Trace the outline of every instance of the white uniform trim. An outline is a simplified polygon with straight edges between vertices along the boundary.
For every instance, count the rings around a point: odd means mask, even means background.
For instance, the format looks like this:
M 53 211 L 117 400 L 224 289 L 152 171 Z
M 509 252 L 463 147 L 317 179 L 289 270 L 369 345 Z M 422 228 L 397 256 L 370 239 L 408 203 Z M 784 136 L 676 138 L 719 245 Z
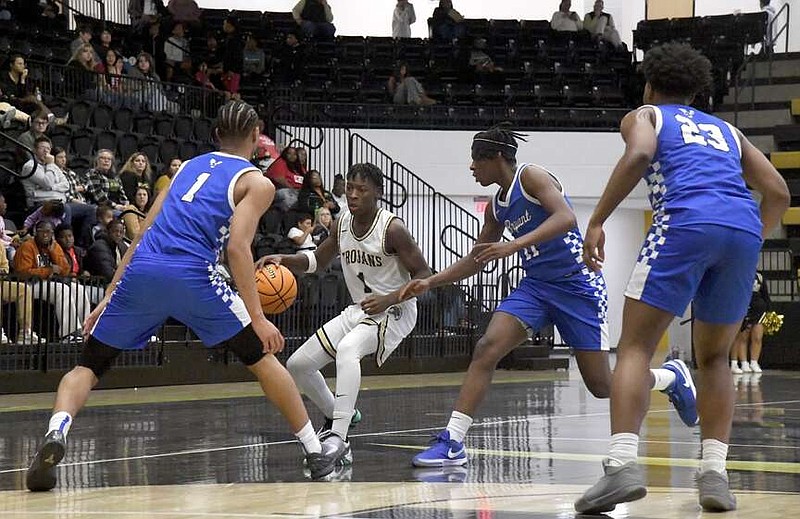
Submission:
M 651 108 L 656 116 L 655 128 L 656 136 L 658 137 L 663 126 L 663 115 L 659 107 L 655 105 L 642 105 L 639 109 L 646 108 Z
M 738 150 L 738 155 L 741 160 L 743 152 L 738 130 L 731 124 L 726 121 L 724 121 L 730 130 L 732 134 L 733 138 L 736 143 Z

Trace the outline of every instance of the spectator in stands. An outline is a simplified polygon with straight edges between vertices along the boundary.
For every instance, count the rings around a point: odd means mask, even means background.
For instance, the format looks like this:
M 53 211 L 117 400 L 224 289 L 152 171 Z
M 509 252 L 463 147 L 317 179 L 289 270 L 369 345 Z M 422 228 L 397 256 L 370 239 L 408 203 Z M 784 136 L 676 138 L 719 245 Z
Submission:
M 259 120 L 259 132 L 260 130 L 258 141 L 254 154 L 253 161 L 262 171 L 266 172 L 271 164 L 278 158 L 279 154 L 276 146 L 273 140 L 264 133 L 265 125 L 264 120 Z
M 332 231 L 332 225 L 333 219 L 330 210 L 326 207 L 321 207 L 315 212 L 316 216 L 314 226 L 311 235 L 313 243 L 318 246 L 326 239 L 329 237 Z
M 16 235 L 12 238 L 6 228 L 5 218 L 4 218 L 7 211 L 7 205 L 4 194 L 0 193 L 0 245 L 2 246 L 2 250 L 0 250 L 0 254 L 6 256 L 9 261 L 12 261 L 17 248 L 19 245 L 19 239 Z
M 28 79 L 28 70 L 23 56 L 14 53 L 8 60 L 9 66 L 9 71 L 1 76 L 0 81 L 0 88 L 9 103 L 18 109 L 30 114 L 35 110 L 43 107 L 40 100 L 36 98 L 36 84 Z
M 108 104 L 113 107 L 125 107 L 134 108 L 136 105 L 136 101 L 125 92 L 123 76 L 126 68 L 123 56 L 117 50 L 111 49 L 105 53 L 105 61 L 101 64 L 99 80 L 99 90 L 100 100 Z
M 69 168 L 66 150 L 56 146 L 52 151 L 54 158 L 54 167 L 58 168 L 67 180 L 70 187 L 66 194 L 67 205 L 70 215 L 70 224 L 76 228 L 81 230 L 79 237 L 80 243 L 88 243 L 90 240 L 90 234 L 91 228 L 96 222 L 96 207 L 86 202 L 84 194 L 86 189 L 78 174 Z M 76 219 L 80 223 L 80 227 L 77 226 Z
M 424 88 L 418 80 L 410 75 L 406 62 L 401 62 L 398 67 L 394 75 L 390 77 L 387 84 L 387 88 L 389 92 L 393 97 L 394 103 L 400 105 L 432 105 L 437 103 L 437 101 L 429 97 L 426 93 Z
M 204 73 L 217 89 L 222 89 L 223 85 L 221 79 L 223 73 L 222 50 L 219 48 L 218 41 L 214 32 L 209 32 L 206 39 L 207 45 L 202 61 L 205 65 Z M 201 63 L 201 68 L 203 68 Z
M 431 22 L 431 27 L 433 38 L 439 40 L 450 41 L 454 39 L 460 39 L 464 37 L 466 33 L 466 27 L 464 24 L 464 17 L 457 11 L 453 7 L 452 0 L 440 0 L 439 5 L 433 12 Z
M 91 231 L 91 243 L 93 243 L 98 235 L 103 232 L 104 232 L 107 226 L 114 218 L 114 211 L 109 205 L 101 205 L 97 206 L 96 215 L 96 222 Z
M 603 11 L 604 7 L 604 0 L 596 0 L 594 4 L 593 11 L 586 14 L 583 23 L 583 28 L 587 30 L 596 39 L 602 39 L 610 43 L 617 48 L 622 47 L 622 42 L 619 34 L 615 26 L 613 18 L 610 14 Z
M 330 191 L 326 191 L 323 185 L 321 176 L 319 172 L 315 170 L 311 170 L 305 176 L 302 187 L 298 195 L 297 210 L 303 213 L 316 214 L 317 210 L 321 208 L 327 208 L 333 216 L 339 212 L 339 207 Z
M 474 40 L 473 48 L 470 53 L 469 64 L 477 73 L 490 73 L 501 72 L 504 70 L 500 67 L 496 66 L 493 60 L 486 52 L 487 42 L 485 38 L 478 38 Z
M 304 172 L 308 172 L 308 153 L 306 149 L 301 147 L 296 147 L 297 157 L 300 167 Z
M 165 65 L 166 57 L 164 53 L 164 46 L 166 39 L 161 32 L 161 21 L 157 18 L 150 22 L 145 33 L 142 38 L 142 48 L 140 53 L 148 53 L 151 57 L 151 66 L 152 72 L 160 76 L 164 75 L 165 71 Z
M 273 205 L 282 210 L 287 211 L 296 205 L 300 188 L 302 187 L 305 175 L 305 171 L 300 164 L 296 148 L 292 147 L 286 147 L 281 153 L 280 157 L 270 165 L 265 175 L 271 180 L 277 189 Z
M 33 229 L 37 226 L 39 222 L 49 222 L 54 228 L 64 223 L 65 205 L 62 201 L 56 200 L 47 200 L 30 214 L 24 221 L 21 231 L 22 235 L 27 234 L 29 229 Z
M 91 45 L 91 41 L 93 37 L 91 27 L 87 26 L 79 26 L 77 37 L 71 42 L 70 47 L 70 53 L 74 56 L 77 52 L 80 47 L 86 44 Z
M 571 0 L 561 0 L 559 7 L 559 10 L 554 13 L 551 20 L 551 28 L 556 31 L 567 32 L 576 32 L 583 29 L 583 24 L 578 14 L 571 10 Z
M 149 160 L 146 154 L 142 152 L 134 152 L 128 159 L 120 171 L 120 178 L 126 198 L 130 201 L 133 200 L 137 188 L 141 185 L 145 185 L 149 191 L 153 189 L 152 171 Z
M 5 101 L 0 101 L 0 128 L 5 129 L 10 128 L 15 122 L 20 123 L 23 127 L 27 127 L 30 122 L 30 116 L 24 112 L 18 110 L 9 103 Z M 3 95 L 2 91 L 0 91 L 0 100 L 7 99 Z
M 10 270 L 9 261 L 5 254 L 0 254 L 0 275 L 2 279 L 0 283 L 0 300 L 3 304 L 12 303 L 16 304 L 16 317 L 18 328 L 18 332 L 15 343 L 20 344 L 39 344 L 45 342 L 32 330 L 33 310 L 33 291 L 26 283 L 5 279 Z M 0 345 L 8 345 L 10 341 L 4 329 L 0 328 Z M 3 318 L 0 314 L 0 323 Z
M 164 49 L 166 69 L 166 77 L 167 81 L 173 81 L 173 77 L 176 69 L 180 69 L 189 58 L 189 42 L 185 37 L 185 29 L 183 23 L 176 23 L 173 27 L 171 36 L 164 42 Z
M 98 61 L 95 60 L 95 53 L 93 48 L 90 43 L 85 43 L 78 46 L 77 50 L 73 54 L 67 65 L 65 72 L 66 80 L 66 89 L 73 97 L 92 100 L 98 99 L 97 84 L 97 72 L 103 69 Z
M 45 135 L 51 120 L 46 111 L 42 110 L 35 110 L 31 117 L 31 126 L 29 130 L 21 134 L 17 139 L 25 146 L 33 150 L 36 139 Z
M 35 229 L 34 239 L 23 242 L 15 255 L 14 266 L 17 275 L 24 279 L 36 279 L 44 281 L 32 283 L 33 297 L 54 305 L 59 326 L 59 336 L 70 342 L 82 342 L 80 330 L 83 322 L 90 312 L 90 305 L 83 286 L 75 283 L 57 281 L 53 278 L 68 277 L 70 269 L 61 247 L 55 243 L 53 226 L 48 222 L 40 222 Z
M 395 38 L 411 38 L 411 24 L 416 23 L 416 17 L 414 7 L 408 0 L 397 0 L 397 4 L 394 10 L 392 21 L 392 36 Z
M 345 194 L 346 184 L 343 174 L 335 174 L 332 190 L 333 200 L 339 205 L 340 211 L 337 216 L 340 217 L 349 210 Z
M 763 47 L 762 48 L 762 52 L 766 54 L 772 54 L 775 42 L 774 31 L 774 27 L 773 23 L 777 15 L 777 11 L 775 7 L 771 5 L 771 0 L 760 0 L 761 11 L 767 13 L 766 24 L 766 29 Z
M 55 237 L 56 243 L 60 246 L 69 267 L 69 275 L 73 277 L 85 277 L 91 275 L 83 267 L 84 259 L 87 251 L 81 247 L 75 245 L 73 229 L 68 225 L 62 224 L 55 228 Z
M 27 178 L 23 178 L 21 182 L 26 194 L 27 208 L 33 208 L 48 200 L 57 200 L 63 203 L 67 202 L 67 193 L 70 187 L 67 179 L 58 167 L 54 166 L 54 157 L 51 153 L 51 140 L 44 135 L 36 139 L 34 146 L 34 152 L 36 160 L 36 167 L 32 175 Z M 23 165 L 21 172 L 23 176 L 30 174 L 34 167 L 34 160 L 30 160 Z
M 132 86 L 138 93 L 139 98 L 144 108 L 153 111 L 168 111 L 172 113 L 178 113 L 179 109 L 177 103 L 169 100 L 164 93 L 160 78 L 155 69 L 155 63 L 152 55 L 145 52 L 138 54 L 136 66 L 131 72 L 130 77 L 138 79 Z
M 292 12 L 294 19 L 301 28 L 306 38 L 311 39 L 313 38 L 325 40 L 333 40 L 335 33 L 335 27 L 333 24 L 333 14 L 327 0 L 300 0 L 295 6 Z
M 170 185 L 172 179 L 179 169 L 182 162 L 180 158 L 174 157 L 168 161 L 168 164 L 164 172 L 159 176 L 154 185 L 154 197 L 157 197 L 159 193 Z
M 132 241 L 144 230 L 143 223 L 151 205 L 151 199 L 149 189 L 144 185 L 140 185 L 136 190 L 132 199 L 134 203 L 127 208 L 123 215 L 123 221 L 125 225 L 125 235 L 127 239 Z
M 263 49 L 260 48 L 258 41 L 253 34 L 247 34 L 246 41 L 243 53 L 243 73 L 247 75 L 260 76 L 264 74 L 266 66 L 266 57 Z
M 312 251 L 316 249 L 316 247 L 311 236 L 311 233 L 313 229 L 312 218 L 310 214 L 303 213 L 299 213 L 297 217 L 297 223 L 289 231 L 287 235 L 294 243 L 298 251 Z
M 129 0 L 128 5 L 128 13 L 131 18 L 132 28 L 136 29 L 149 23 L 153 20 L 160 14 L 167 14 L 168 11 L 164 8 L 163 0 Z
M 223 45 L 222 61 L 223 69 L 222 81 L 224 90 L 233 94 L 238 94 L 239 90 L 243 65 L 243 53 L 244 49 L 239 30 L 239 22 L 237 18 L 230 16 L 223 23 L 223 31 L 225 38 Z
M 129 203 L 118 175 L 114 169 L 114 153 L 107 149 L 100 149 L 97 154 L 94 168 L 89 170 L 85 174 L 85 191 L 84 195 L 87 201 L 97 206 L 108 205 L 121 212 Z
M 174 21 L 186 24 L 190 26 L 198 26 L 201 24 L 202 12 L 195 0 L 169 0 L 167 8 Z
M 306 50 L 305 46 L 300 42 L 297 34 L 293 32 L 288 32 L 285 38 L 285 42 L 279 53 L 279 59 L 278 68 L 279 76 L 285 81 L 292 83 L 305 80 L 305 72 Z
M 96 240 L 88 250 L 86 256 L 84 263 L 86 269 L 91 275 L 102 277 L 106 283 L 110 283 L 118 265 L 127 250 L 127 246 L 123 240 L 125 233 L 125 227 L 122 221 L 114 219 L 106 227 L 106 231 L 99 234 Z
M 98 44 L 94 46 L 95 51 L 99 61 L 102 63 L 104 55 L 106 57 L 107 52 L 112 49 L 112 36 L 111 32 L 107 30 L 103 30 L 100 35 L 100 40 Z

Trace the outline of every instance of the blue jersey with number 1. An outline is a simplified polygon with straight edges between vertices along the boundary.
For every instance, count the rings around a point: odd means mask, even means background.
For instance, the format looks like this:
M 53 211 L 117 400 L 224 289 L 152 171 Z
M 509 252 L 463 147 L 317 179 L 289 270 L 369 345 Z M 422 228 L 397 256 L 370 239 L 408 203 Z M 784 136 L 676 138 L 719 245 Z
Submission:
M 183 261 L 216 264 L 229 236 L 230 221 L 234 208 L 233 192 L 236 181 L 245 173 L 257 170 L 251 163 L 240 157 L 219 152 L 212 152 L 194 158 L 184 163 L 174 178 L 160 213 L 142 239 L 136 251 L 137 259 L 147 256 L 173 257 Z
M 687 226 L 699 224 L 711 224 L 738 229 L 760 236 L 762 227 L 758 208 L 742 177 L 741 156 L 742 152 L 739 136 L 734 127 L 722 120 L 688 106 L 678 105 L 651 106 L 656 116 L 657 150 L 645 175 L 655 220 L 671 226 Z

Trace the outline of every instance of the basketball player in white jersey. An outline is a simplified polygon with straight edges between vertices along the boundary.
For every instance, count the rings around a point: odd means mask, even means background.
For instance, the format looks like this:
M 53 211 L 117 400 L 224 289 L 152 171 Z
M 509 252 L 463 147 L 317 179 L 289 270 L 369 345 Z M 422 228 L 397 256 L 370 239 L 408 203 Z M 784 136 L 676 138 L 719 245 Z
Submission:
M 381 366 L 415 326 L 417 314 L 416 299 L 400 301 L 399 292 L 409 280 L 426 278 L 432 274 L 418 246 L 403 222 L 390 212 L 378 207 L 377 203 L 382 194 L 383 175 L 379 168 L 371 164 L 356 164 L 351 167 L 347 175 L 346 198 L 349 211 L 338 220 L 335 231 L 314 251 L 302 251 L 293 255 L 267 256 L 258 261 L 258 266 L 268 263 L 283 264 L 293 270 L 310 273 L 326 267 L 333 258 L 340 254 L 343 273 L 353 304 L 345 308 L 340 315 L 326 323 L 288 359 L 287 367 L 299 387 L 324 413 L 327 423 L 321 430 L 323 457 L 329 462 L 344 465 L 353 462 L 347 435 L 353 415 L 361 378 L 360 359 L 374 353 L 377 365 Z M 336 361 L 336 396 L 327 386 L 319 369 Z

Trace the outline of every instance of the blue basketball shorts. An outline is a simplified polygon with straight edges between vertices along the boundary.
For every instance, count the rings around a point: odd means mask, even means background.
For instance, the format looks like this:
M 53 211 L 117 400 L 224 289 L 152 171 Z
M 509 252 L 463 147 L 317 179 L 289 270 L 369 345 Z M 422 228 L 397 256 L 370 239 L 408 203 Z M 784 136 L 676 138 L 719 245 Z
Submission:
M 711 224 L 686 227 L 658 224 L 650 228 L 624 294 L 628 297 L 679 316 L 683 314 L 689 303 L 694 299 L 693 314 L 700 321 L 717 324 L 730 324 L 740 322 L 746 314 L 751 299 L 752 287 L 762 242 L 761 238 L 749 232 Z
M 184 261 L 153 261 L 152 256 L 142 260 L 134 257 L 115 289 L 106 308 L 98 319 L 91 333 L 98 340 L 117 349 L 141 349 L 170 316 L 186 325 L 209 347 L 217 345 L 233 337 L 250 324 L 251 320 L 243 302 L 211 264 L 190 264 Z
M 507 313 L 515 317 L 532 332 L 540 329 L 549 324 L 554 324 L 566 344 L 575 349 L 593 351 L 608 351 L 610 346 L 609 342 L 607 316 L 607 294 L 605 282 L 601 274 L 592 273 L 585 268 L 567 277 L 549 281 L 538 280 L 528 277 L 524 277 L 517 288 L 501 302 L 495 311 Z

